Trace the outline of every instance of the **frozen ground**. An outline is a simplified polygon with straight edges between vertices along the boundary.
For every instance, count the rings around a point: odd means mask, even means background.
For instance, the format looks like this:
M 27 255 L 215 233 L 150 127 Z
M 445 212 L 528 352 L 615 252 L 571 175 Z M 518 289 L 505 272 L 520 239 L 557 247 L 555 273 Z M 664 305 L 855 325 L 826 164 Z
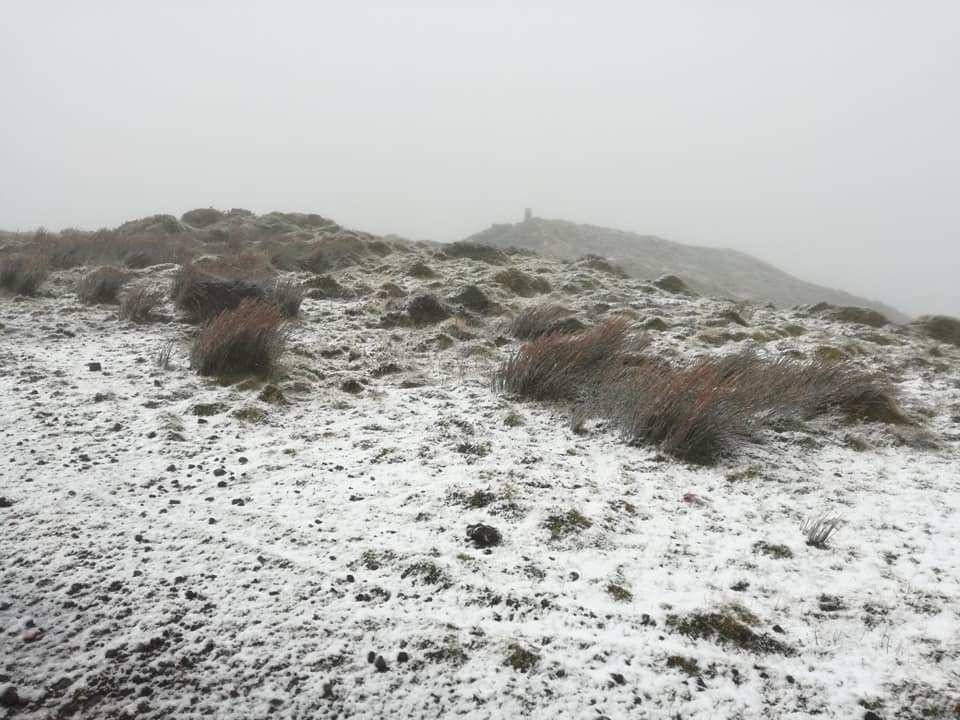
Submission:
M 841 352 L 893 376 L 915 429 L 827 422 L 767 436 L 715 469 L 686 466 L 647 448 L 629 447 L 600 425 L 575 435 L 563 407 L 514 402 L 491 391 L 490 372 L 517 343 L 501 344 L 497 318 L 416 329 L 378 327 L 383 301 L 365 289 L 353 300 L 307 299 L 278 378 L 283 403 L 256 381 L 222 385 L 191 372 L 187 357 L 192 326 L 177 320 L 139 326 L 118 321 L 112 308 L 80 306 L 70 290 L 77 272 L 55 274 L 45 298 L 0 298 L 0 495 L 7 499 L 0 511 L 0 688 L 17 688 L 0 713 L 19 718 L 365 717 L 576 718 L 953 718 L 960 707 L 960 351 L 893 326 L 878 330 L 754 306 L 737 308 L 750 327 L 713 322 L 731 303 L 679 296 L 586 268 L 523 257 L 515 262 L 550 279 L 555 294 L 528 300 L 514 297 L 488 279 L 498 268 L 466 259 L 442 261 L 421 250 L 440 278 L 425 282 L 402 275 L 409 256 L 336 274 L 342 284 L 394 282 L 409 290 L 423 285 L 442 296 L 474 282 L 509 310 L 547 299 L 568 304 L 586 323 L 626 309 L 639 321 L 658 316 L 671 327 L 654 335 L 653 349 L 666 355 L 724 351 L 752 345 L 770 353 Z M 844 523 L 825 549 L 807 546 L 799 527 L 806 517 L 837 513 Z M 480 551 L 466 539 L 466 526 L 481 521 L 499 529 L 503 545 Z M 732 643 L 694 632 L 711 619 L 749 629 Z M 168 340 L 174 343 L 170 368 L 159 369 L 155 358 Z M 173 268 L 157 267 L 142 274 L 164 284 Z

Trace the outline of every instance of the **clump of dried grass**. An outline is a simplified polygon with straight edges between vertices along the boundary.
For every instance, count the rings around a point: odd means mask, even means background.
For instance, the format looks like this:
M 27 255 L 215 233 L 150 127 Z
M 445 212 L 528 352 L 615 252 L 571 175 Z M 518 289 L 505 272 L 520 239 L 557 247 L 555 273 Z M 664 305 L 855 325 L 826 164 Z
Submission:
M 304 294 L 301 288 L 296 282 L 277 280 L 266 287 L 266 296 L 279 310 L 284 317 L 291 318 L 297 316 L 304 298 Z
M 194 342 L 191 353 L 191 363 L 193 368 L 202 375 L 254 374 L 264 376 L 272 372 L 285 345 L 286 331 L 282 314 L 273 304 L 255 299 L 245 299 L 234 309 L 225 311 L 208 322 L 199 332 Z
M 48 275 L 48 265 L 45 259 L 39 255 L 13 254 L 0 258 L 0 288 L 18 295 L 29 296 L 35 295 Z
M 705 357 L 679 365 L 625 352 L 626 320 L 620 318 L 577 335 L 567 336 L 554 332 L 527 343 L 502 364 L 494 380 L 499 390 L 536 400 L 574 400 L 574 428 L 578 428 L 591 416 L 599 416 L 618 429 L 627 442 L 653 445 L 681 460 L 710 466 L 758 437 L 760 430 L 828 415 L 838 415 L 851 422 L 910 423 L 909 419 L 898 407 L 893 389 L 883 378 L 845 363 L 783 359 L 769 360 L 750 352 L 722 357 Z M 546 317 L 557 317 L 553 310 Z
M 604 387 L 598 404 L 603 415 L 614 422 L 629 443 L 657 445 L 665 452 L 685 461 L 708 465 L 736 449 L 751 436 L 757 407 L 751 393 L 744 392 L 742 374 L 733 373 L 709 360 L 701 360 L 688 367 L 674 367 L 664 363 L 653 363 L 637 368 L 626 368 L 616 380 Z
M 119 291 L 130 276 L 127 272 L 111 266 L 105 266 L 96 269 L 82 276 L 77 284 L 77 295 L 81 302 L 88 304 L 117 303 Z
M 240 253 L 200 262 L 188 262 L 182 265 L 173 280 L 170 291 L 175 307 L 195 321 L 207 321 L 223 312 L 238 307 L 244 299 L 258 299 L 274 303 L 284 316 L 292 317 L 298 314 L 304 294 L 296 284 L 275 279 L 275 272 L 267 255 L 257 252 L 245 251 Z
M 581 397 L 600 382 L 616 363 L 629 329 L 626 319 L 611 319 L 591 331 L 576 335 L 565 335 L 558 333 L 542 336 L 524 345 L 503 363 L 495 377 L 495 385 L 498 390 L 536 400 L 569 400 Z
M 146 323 L 156 318 L 156 311 L 163 303 L 165 299 L 164 294 L 161 290 L 144 284 L 131 288 L 124 293 L 121 298 L 118 312 L 121 319 L 127 320 L 137 323 Z
M 801 526 L 801 531 L 807 536 L 807 545 L 819 548 L 825 548 L 829 539 L 842 525 L 842 521 L 839 517 L 827 514 L 809 518 L 807 518 Z
M 749 352 L 717 358 L 702 358 L 683 366 L 654 362 L 625 370 L 603 388 L 599 404 L 602 414 L 614 421 L 629 442 L 657 444 L 666 452 L 686 461 L 708 465 L 733 452 L 755 436 L 757 431 L 785 420 L 808 420 L 825 414 L 838 413 L 853 421 L 869 421 L 901 424 L 910 422 L 898 407 L 891 389 L 878 377 L 847 364 L 820 362 L 800 362 L 788 359 L 768 360 Z
M 521 340 L 529 340 L 556 332 L 563 332 L 573 329 L 569 320 L 573 317 L 573 313 L 567 308 L 560 305 L 550 303 L 533 305 L 524 309 L 514 318 L 509 323 L 509 333 Z

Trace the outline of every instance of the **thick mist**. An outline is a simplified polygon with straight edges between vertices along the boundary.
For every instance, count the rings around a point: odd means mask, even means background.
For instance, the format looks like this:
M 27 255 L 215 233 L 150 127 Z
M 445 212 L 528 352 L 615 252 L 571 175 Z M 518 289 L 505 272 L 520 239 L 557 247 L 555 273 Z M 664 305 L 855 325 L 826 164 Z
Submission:
M 644 3 L 369 2 L 63 2 L 8 3 L 0 33 L 0 128 L 0 228 L 115 225 L 132 217 L 204 206 L 315 211 L 357 228 L 421 239 L 456 240 L 496 222 L 517 221 L 528 204 L 537 214 L 655 234 L 682 242 L 739 248 L 806 279 L 886 301 L 909 313 L 960 313 L 956 276 L 960 261 L 960 45 L 956 41 L 960 7 L 956 2 L 874 3 L 737 3 L 733 10 L 710 2 Z

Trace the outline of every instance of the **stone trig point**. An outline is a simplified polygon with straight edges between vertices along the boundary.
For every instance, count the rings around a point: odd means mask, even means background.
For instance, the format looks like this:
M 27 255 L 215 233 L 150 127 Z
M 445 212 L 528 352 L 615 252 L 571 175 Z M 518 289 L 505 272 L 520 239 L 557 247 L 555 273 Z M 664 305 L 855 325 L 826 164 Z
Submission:
M 526 222 L 530 221 L 533 217 L 533 215 L 532 208 L 528 207 L 527 206 L 524 210 L 524 222 Z

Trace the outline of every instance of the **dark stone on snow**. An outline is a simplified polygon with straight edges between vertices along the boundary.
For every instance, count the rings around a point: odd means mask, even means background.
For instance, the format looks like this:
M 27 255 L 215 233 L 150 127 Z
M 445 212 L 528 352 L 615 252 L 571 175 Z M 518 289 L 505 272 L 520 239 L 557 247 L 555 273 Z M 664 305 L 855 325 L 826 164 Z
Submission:
M 11 708 L 22 707 L 26 705 L 27 701 L 19 696 L 17 688 L 12 685 L 7 685 L 0 694 L 0 707 Z
M 496 528 L 481 523 L 467 526 L 467 536 L 474 544 L 477 548 L 485 548 L 500 545 L 502 540 L 501 534 Z

